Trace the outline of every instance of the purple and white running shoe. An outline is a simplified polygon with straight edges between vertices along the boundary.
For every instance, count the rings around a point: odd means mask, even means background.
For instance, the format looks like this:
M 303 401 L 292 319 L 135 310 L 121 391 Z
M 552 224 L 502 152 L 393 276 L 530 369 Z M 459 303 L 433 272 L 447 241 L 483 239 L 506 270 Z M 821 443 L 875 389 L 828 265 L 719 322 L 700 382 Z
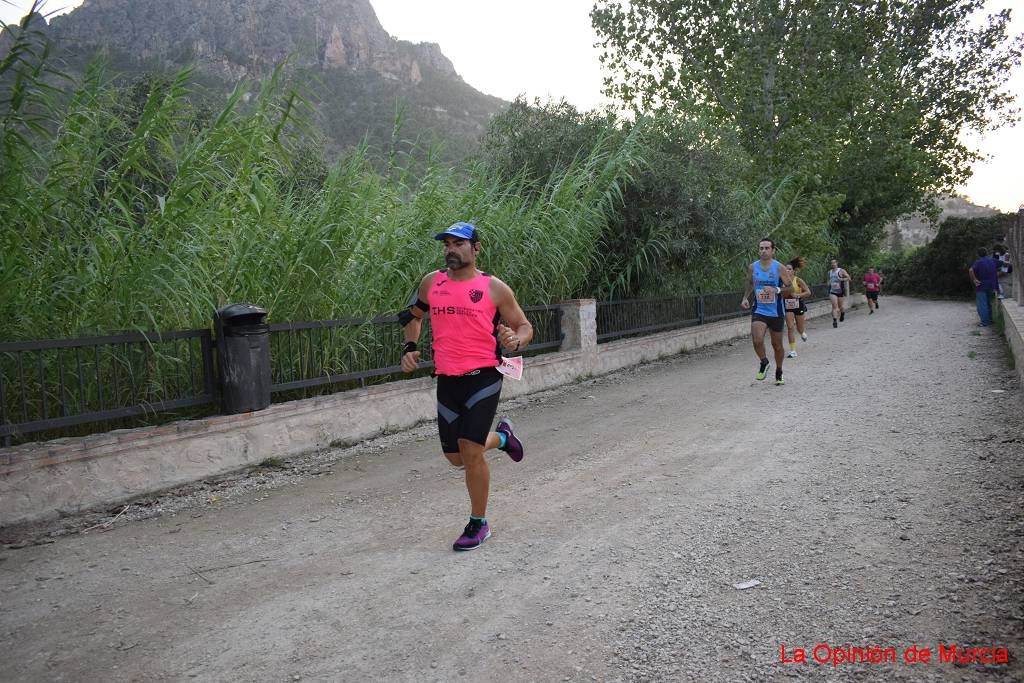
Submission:
M 489 525 L 478 520 L 471 518 L 469 522 L 466 526 L 462 535 L 453 543 L 453 550 L 458 551 L 467 551 L 472 550 L 480 546 L 490 535 Z
M 501 450 L 505 451 L 513 461 L 518 462 L 522 460 L 524 456 L 524 449 L 521 441 L 514 435 L 512 422 L 506 418 L 502 418 L 498 423 L 495 430 L 505 435 L 506 439 L 506 444 Z

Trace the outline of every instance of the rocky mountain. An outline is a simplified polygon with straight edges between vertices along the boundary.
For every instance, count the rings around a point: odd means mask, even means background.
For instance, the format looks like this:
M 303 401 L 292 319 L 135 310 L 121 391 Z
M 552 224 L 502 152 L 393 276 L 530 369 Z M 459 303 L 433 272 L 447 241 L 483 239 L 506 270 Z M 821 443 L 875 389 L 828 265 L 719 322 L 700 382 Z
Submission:
M 285 59 L 296 82 L 317 84 L 309 95 L 318 103 L 322 128 L 339 148 L 359 143 L 367 134 L 372 142 L 389 143 L 397 107 L 404 107 L 403 136 L 410 137 L 432 134 L 447 141 L 456 155 L 473 147 L 491 117 L 505 102 L 477 91 L 464 82 L 436 44 L 396 40 L 384 30 L 368 0 L 87 0 L 70 14 L 53 18 L 45 32 L 72 66 L 80 66 L 97 53 L 104 54 L 114 69 L 129 73 L 175 70 L 192 63 L 206 79 L 231 87 L 242 78 L 263 78 Z
M 936 224 L 932 223 L 924 216 L 917 214 L 905 216 L 886 226 L 887 234 L 886 244 L 890 250 L 898 250 L 908 246 L 919 246 L 930 242 L 938 232 L 938 225 L 948 217 L 970 218 L 991 216 L 1000 212 L 990 207 L 977 205 L 961 197 L 953 196 L 944 196 L 936 199 L 935 204 L 939 214 Z

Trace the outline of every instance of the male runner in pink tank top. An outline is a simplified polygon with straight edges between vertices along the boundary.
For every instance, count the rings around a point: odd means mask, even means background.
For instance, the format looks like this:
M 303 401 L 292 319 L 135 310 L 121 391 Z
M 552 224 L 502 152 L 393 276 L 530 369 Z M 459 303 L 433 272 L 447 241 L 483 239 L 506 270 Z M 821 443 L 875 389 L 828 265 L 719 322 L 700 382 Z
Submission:
M 489 469 L 484 455 L 487 450 L 498 447 L 518 462 L 523 458 L 523 445 L 515 435 L 510 421 L 503 418 L 492 432 L 490 426 L 496 414 L 503 376 L 497 371 L 502 350 L 509 353 L 521 351 L 533 338 L 533 330 L 509 286 L 497 278 L 478 270 L 475 263 L 482 247 L 477 229 L 472 224 L 459 222 L 434 237 L 444 243 L 445 269 L 429 273 L 421 281 L 416 299 L 399 316 L 404 328 L 405 344 L 401 361 L 402 370 L 408 373 L 417 370 L 420 353 L 417 349 L 424 314 L 430 312 L 437 391 L 438 428 L 443 453 L 452 465 L 464 467 L 471 508 L 470 521 L 452 547 L 457 551 L 473 550 L 491 535 L 486 513 L 489 490 Z

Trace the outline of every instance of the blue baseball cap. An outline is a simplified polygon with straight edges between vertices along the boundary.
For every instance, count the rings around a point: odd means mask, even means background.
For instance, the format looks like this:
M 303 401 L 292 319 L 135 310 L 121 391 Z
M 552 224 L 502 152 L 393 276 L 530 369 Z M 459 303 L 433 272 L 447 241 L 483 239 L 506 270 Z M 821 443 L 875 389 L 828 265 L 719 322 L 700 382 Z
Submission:
M 476 239 L 476 227 L 470 223 L 466 222 L 457 222 L 452 225 L 446 230 L 435 235 L 434 240 L 442 240 L 447 236 L 452 236 L 463 239 L 472 240 Z

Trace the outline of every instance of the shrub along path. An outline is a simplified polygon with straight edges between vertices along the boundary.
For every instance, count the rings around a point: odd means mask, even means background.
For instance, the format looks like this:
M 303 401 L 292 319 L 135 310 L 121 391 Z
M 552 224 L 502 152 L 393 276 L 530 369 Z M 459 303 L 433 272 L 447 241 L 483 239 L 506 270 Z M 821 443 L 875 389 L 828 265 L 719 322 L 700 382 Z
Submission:
M 455 555 L 449 547 L 464 522 L 465 496 L 459 473 L 444 464 L 429 426 L 292 463 L 290 469 L 209 483 L 134 507 L 110 526 L 80 533 L 94 519 L 64 521 L 50 543 L 0 551 L 0 642 L 5 680 L 634 680 L 738 680 L 833 675 L 849 680 L 1024 680 L 1024 622 L 1020 598 L 1024 567 L 1024 422 L 1021 390 L 1008 368 L 1003 342 L 988 329 L 977 334 L 971 305 L 884 297 L 878 314 L 855 311 L 837 331 L 825 319 L 813 321 L 798 358 L 787 362 L 786 387 L 754 382 L 755 360 L 744 340 L 508 404 L 529 450 L 518 466 L 499 453 L 492 456 L 492 538 L 478 551 Z M 898 663 L 814 663 L 814 647 L 893 647 Z M 1009 664 L 938 662 L 938 647 L 1007 648 Z M 932 662 L 910 664 L 901 659 L 909 646 L 932 649 Z M 804 649 L 808 664 L 780 662 L 783 646 L 790 660 Z M 761 583 L 744 591 L 733 586 L 750 579 Z

